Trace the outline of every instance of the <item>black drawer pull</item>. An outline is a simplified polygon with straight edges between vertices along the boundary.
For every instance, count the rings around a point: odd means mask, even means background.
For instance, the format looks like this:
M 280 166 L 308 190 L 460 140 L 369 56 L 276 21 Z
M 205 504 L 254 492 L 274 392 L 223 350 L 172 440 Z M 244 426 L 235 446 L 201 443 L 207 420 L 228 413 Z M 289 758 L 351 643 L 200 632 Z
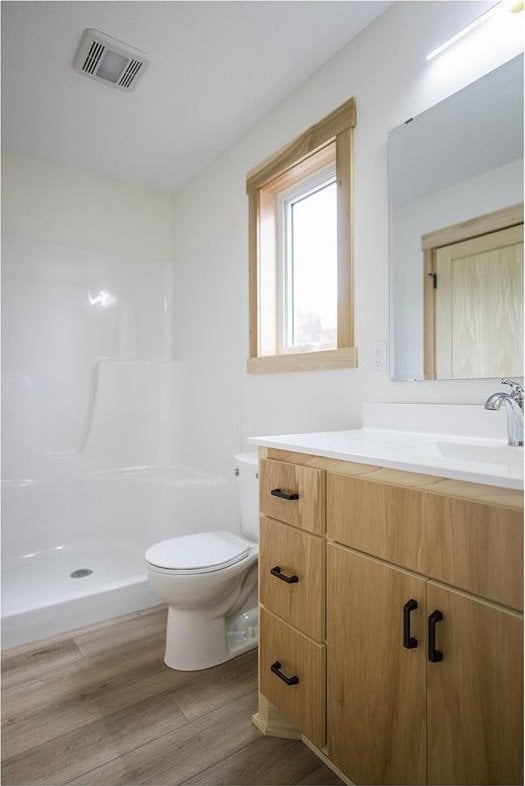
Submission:
M 277 489 L 272 489 L 270 493 L 273 496 L 290 501 L 297 500 L 299 499 L 299 494 L 296 492 L 289 492 L 283 491 L 279 488 Z
M 436 609 L 428 616 L 428 660 L 431 662 L 439 662 L 443 660 L 443 653 L 436 649 L 436 624 L 444 619 L 442 612 Z
M 418 643 L 416 638 L 412 637 L 410 631 L 410 613 L 418 608 L 418 604 L 415 599 L 411 599 L 405 603 L 403 607 L 403 646 L 408 649 L 416 648 Z
M 299 684 L 299 678 L 295 675 L 288 677 L 280 671 L 281 665 L 279 661 L 277 661 L 271 665 L 271 671 L 289 686 Z
M 287 576 L 287 575 L 282 573 L 280 566 L 276 566 L 271 569 L 270 573 L 277 578 L 288 584 L 298 583 L 299 577 L 296 575 Z

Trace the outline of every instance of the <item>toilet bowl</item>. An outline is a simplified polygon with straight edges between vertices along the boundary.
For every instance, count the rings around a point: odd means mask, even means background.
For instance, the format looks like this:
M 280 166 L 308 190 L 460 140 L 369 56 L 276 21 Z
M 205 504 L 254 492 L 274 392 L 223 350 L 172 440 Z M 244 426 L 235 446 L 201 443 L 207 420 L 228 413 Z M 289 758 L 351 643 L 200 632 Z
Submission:
M 198 670 L 216 665 L 255 647 L 258 639 L 257 607 L 258 507 L 258 467 L 256 454 L 236 454 L 236 473 L 239 483 L 241 510 L 241 536 L 225 531 L 211 531 L 179 536 L 153 545 L 145 553 L 148 578 L 153 589 L 169 606 L 166 635 L 165 662 L 169 667 L 180 670 Z

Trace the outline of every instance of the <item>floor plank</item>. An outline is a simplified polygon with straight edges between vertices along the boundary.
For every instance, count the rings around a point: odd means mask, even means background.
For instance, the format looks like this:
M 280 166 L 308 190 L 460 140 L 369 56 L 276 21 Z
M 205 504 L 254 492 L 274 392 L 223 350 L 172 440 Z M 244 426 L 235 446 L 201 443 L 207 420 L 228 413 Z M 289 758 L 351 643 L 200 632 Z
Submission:
M 154 739 L 187 722 L 182 713 L 177 712 L 173 704 L 161 696 L 138 703 L 123 710 L 100 718 L 74 731 L 65 733 L 45 744 L 39 745 L 19 755 L 5 759 L 2 770 L 2 780 L 4 784 L 59 784 L 81 775 L 87 771 L 110 761 L 134 747 L 141 745 L 147 739 Z
M 253 690 L 257 677 L 257 662 L 255 657 L 239 658 L 228 662 L 215 669 L 211 669 L 198 673 L 176 672 L 168 668 L 159 657 L 151 663 L 101 681 L 94 681 L 88 686 L 82 680 L 80 689 L 40 708 L 32 707 L 30 711 L 17 716 L 8 701 L 6 708 L 8 717 L 3 721 L 4 739 L 3 751 L 5 756 L 13 756 L 102 718 L 109 712 L 114 712 L 161 694 L 178 712 L 182 711 L 186 720 L 193 719 Z
M 88 724 L 107 715 L 133 706 L 140 702 L 162 695 L 174 712 L 180 713 L 173 700 L 169 703 L 170 693 L 184 676 L 168 668 L 159 658 L 153 663 L 116 675 L 109 679 L 94 682 L 87 687 L 84 683 L 79 691 L 38 708 L 34 707 L 31 711 L 18 717 L 12 713 L 10 705 L 6 706 L 10 714 L 9 718 L 3 722 L 4 740 L 4 754 L 9 756 L 21 753 Z
M 47 671 L 60 668 L 67 664 L 81 660 L 83 656 L 73 637 L 58 642 L 42 646 L 20 654 L 14 653 L 8 653 L 2 657 L 2 682 L 5 687 L 18 684 L 32 679 L 39 678 Z
M 296 784 L 300 784 L 306 786 L 332 786 L 332 784 L 342 784 L 343 782 L 336 774 L 317 759 L 317 764 L 316 769 L 311 772 L 306 776 L 295 782 Z
M 246 786 L 253 784 L 278 784 L 282 785 L 296 783 L 297 779 L 306 777 L 319 769 L 319 759 L 301 741 L 264 737 L 259 738 L 206 770 L 200 772 L 192 778 L 185 780 L 184 784 L 220 786 L 224 784 L 242 784 Z M 331 783 L 340 783 L 338 779 Z M 318 774 L 322 777 L 322 772 Z
M 214 711 L 128 752 L 105 765 L 87 773 L 85 778 L 75 779 L 73 783 L 88 783 L 92 786 L 112 784 L 173 784 L 180 783 L 215 762 L 219 757 L 225 756 L 258 737 L 258 732 L 250 722 L 250 718 L 257 706 L 257 693 L 255 687 L 250 694 Z
M 47 704 L 54 703 L 72 696 L 78 696 L 81 701 L 85 698 L 84 693 L 89 691 L 91 687 L 114 679 L 119 680 L 128 672 L 139 670 L 152 662 L 161 664 L 164 652 L 164 635 L 160 634 L 157 638 L 148 641 L 147 647 L 143 642 L 132 642 L 107 653 L 73 662 L 52 671 L 45 672 L 41 678 L 30 680 L 19 686 L 7 687 L 4 692 L 3 717 L 10 718 L 14 712 L 18 716 L 29 714 Z
M 250 720 L 257 707 L 257 653 L 256 649 L 216 667 L 198 672 L 182 672 L 169 669 L 163 662 L 166 610 L 160 607 L 103 623 L 9 651 L 3 657 L 4 678 L 2 688 L 3 784 L 34 786 L 73 783 L 91 786 L 121 784 L 230 784 L 341 783 L 302 742 L 262 737 Z
M 189 720 L 193 720 L 252 691 L 257 684 L 258 674 L 256 650 L 243 656 L 235 658 L 219 666 L 198 672 L 198 677 L 194 675 L 186 684 L 182 684 L 173 691 L 170 695 L 178 708 L 182 711 Z
M 111 651 L 116 647 L 164 634 L 166 629 L 167 615 L 167 607 L 159 607 L 155 609 L 137 613 L 131 617 L 121 618 L 110 626 L 98 627 L 94 630 L 80 631 L 74 635 L 75 642 L 82 654 L 87 657 Z

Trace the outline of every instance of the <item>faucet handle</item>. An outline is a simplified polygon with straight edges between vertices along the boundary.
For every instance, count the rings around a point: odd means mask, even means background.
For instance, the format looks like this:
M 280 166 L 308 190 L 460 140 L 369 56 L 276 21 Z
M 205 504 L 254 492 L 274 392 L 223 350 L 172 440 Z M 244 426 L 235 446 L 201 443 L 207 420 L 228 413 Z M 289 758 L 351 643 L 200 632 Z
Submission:
M 504 378 L 500 380 L 501 384 L 505 385 L 509 385 L 511 388 L 511 395 L 522 408 L 523 408 L 523 400 L 524 388 L 518 383 L 510 378 Z

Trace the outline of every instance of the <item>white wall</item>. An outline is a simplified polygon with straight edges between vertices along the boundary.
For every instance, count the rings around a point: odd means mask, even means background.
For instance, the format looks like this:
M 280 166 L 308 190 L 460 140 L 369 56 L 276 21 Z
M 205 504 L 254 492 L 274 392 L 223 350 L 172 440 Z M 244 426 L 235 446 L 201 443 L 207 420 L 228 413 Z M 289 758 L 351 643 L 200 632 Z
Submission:
M 172 280 L 170 204 L 168 195 L 136 188 L 85 172 L 59 167 L 30 157 L 5 155 L 3 162 L 2 316 L 3 472 L 7 478 L 40 477 L 58 472 L 76 471 L 79 465 L 92 469 L 143 464 L 170 463 L 181 443 L 174 430 L 180 411 L 181 370 L 171 363 L 171 306 Z
M 167 194 L 125 184 L 88 172 L 60 166 L 27 156 L 3 152 L 2 157 L 2 230 L 5 234 L 107 253 L 167 260 L 171 259 L 170 203 Z
M 358 427 L 361 423 L 361 408 L 363 401 L 391 401 L 479 403 L 493 390 L 494 381 L 400 383 L 369 371 L 370 341 L 388 339 L 389 322 L 386 136 L 390 130 L 518 54 L 522 47 L 520 21 L 513 17 L 511 38 L 481 29 L 437 59 L 427 64 L 425 55 L 482 12 L 488 4 L 473 2 L 401 2 L 394 5 L 173 198 L 173 235 L 175 263 L 175 303 L 174 334 L 175 354 L 185 362 L 185 449 L 194 464 L 216 471 L 225 471 L 231 455 L 251 435 Z M 245 193 L 245 173 L 350 97 L 356 97 L 358 120 L 355 136 L 355 262 L 356 342 L 360 359 L 359 369 L 288 374 L 246 375 L 245 368 L 248 342 L 247 321 L 247 199 Z

